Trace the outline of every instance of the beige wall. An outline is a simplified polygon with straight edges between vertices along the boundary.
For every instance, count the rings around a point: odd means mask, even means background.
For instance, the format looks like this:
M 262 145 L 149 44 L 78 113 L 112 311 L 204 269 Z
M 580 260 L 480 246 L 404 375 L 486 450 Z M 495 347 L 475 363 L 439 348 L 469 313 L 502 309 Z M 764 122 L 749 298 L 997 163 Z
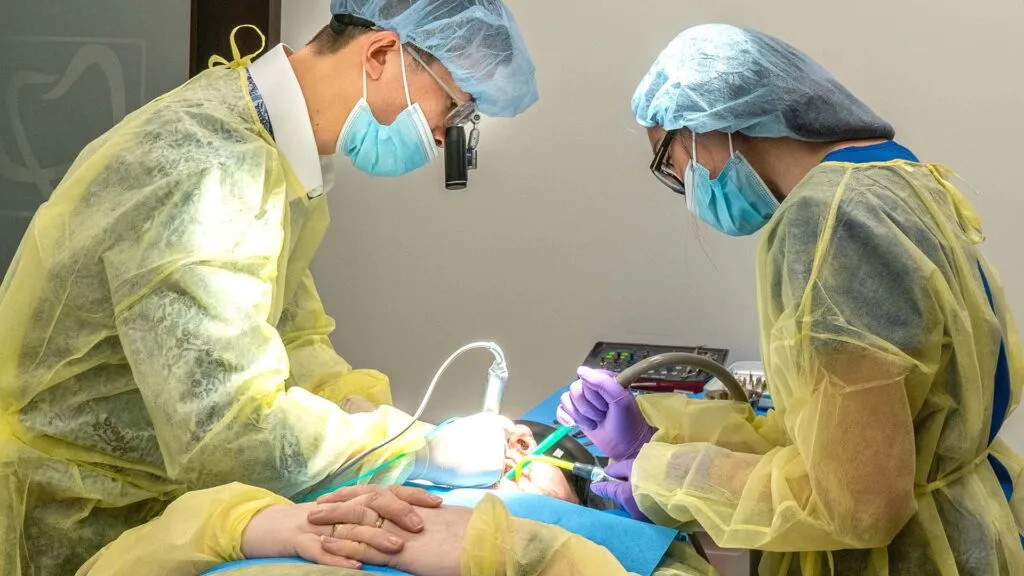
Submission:
M 758 357 L 754 273 L 755 240 L 729 240 L 695 223 L 682 201 L 655 182 L 646 169 L 651 155 L 644 135 L 630 115 L 629 102 L 635 85 L 666 43 L 683 27 L 716 20 L 757 27 L 787 39 L 831 69 L 847 86 L 898 127 L 899 139 L 925 159 L 946 163 L 959 172 L 981 195 L 969 195 L 983 216 L 989 240 L 984 252 L 999 268 L 1015 309 L 1024 315 L 1024 268 L 1020 267 L 1024 202 L 1020 187 L 1021 151 L 1015 135 L 1023 133 L 1024 3 L 1014 0 L 974 3 L 870 0 L 854 3 L 799 1 L 646 0 L 634 3 L 587 0 L 509 0 L 538 64 L 542 100 L 530 113 L 512 121 L 487 120 L 482 132 L 481 170 L 471 174 L 471 189 L 460 193 L 444 191 L 442 163 L 397 181 L 370 180 L 345 166 L 331 199 L 335 222 L 315 265 L 321 295 L 339 324 L 333 342 L 356 365 L 380 367 L 392 377 L 397 405 L 412 409 L 436 366 L 456 347 L 472 339 L 495 338 L 508 352 L 512 375 L 505 405 L 508 414 L 519 414 L 569 379 L 593 342 L 604 339 L 731 347 L 734 361 Z M 486 357 L 467 358 L 441 385 L 428 414 L 434 419 L 478 408 Z M 299 45 L 327 20 L 326 0 L 286 0 L 283 36 Z M 1019 418 L 1006 432 L 1024 451 L 1024 426 Z

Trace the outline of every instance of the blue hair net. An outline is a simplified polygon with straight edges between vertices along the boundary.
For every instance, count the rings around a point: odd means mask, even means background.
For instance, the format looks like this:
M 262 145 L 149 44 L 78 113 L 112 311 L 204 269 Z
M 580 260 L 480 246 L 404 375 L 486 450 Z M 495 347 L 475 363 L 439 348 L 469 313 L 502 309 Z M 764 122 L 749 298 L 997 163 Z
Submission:
M 806 55 L 784 42 L 761 32 L 720 24 L 709 24 L 690 28 L 676 37 L 660 55 L 635 92 L 631 105 L 638 122 L 647 127 L 660 126 L 667 130 L 685 128 L 697 133 L 716 131 L 741 133 L 754 137 L 789 137 L 803 141 L 824 142 L 873 138 L 894 138 L 894 128 L 854 96 L 829 73 Z
M 481 113 L 491 116 L 511 117 L 523 112 L 539 99 L 534 66 L 512 14 L 500 0 L 332 0 L 332 14 L 346 14 L 371 21 L 381 28 L 398 33 L 403 43 L 409 43 L 433 55 L 447 68 L 460 88 L 474 97 Z

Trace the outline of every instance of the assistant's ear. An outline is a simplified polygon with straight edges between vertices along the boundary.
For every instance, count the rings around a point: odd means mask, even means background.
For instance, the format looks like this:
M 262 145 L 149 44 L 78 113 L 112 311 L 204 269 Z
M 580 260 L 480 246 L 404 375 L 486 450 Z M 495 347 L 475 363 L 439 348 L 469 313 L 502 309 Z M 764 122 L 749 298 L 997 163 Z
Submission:
M 365 46 L 363 61 L 367 74 L 371 79 L 376 80 L 380 79 L 389 57 L 397 57 L 397 49 L 401 38 L 396 33 L 387 31 L 379 31 L 370 34 Z

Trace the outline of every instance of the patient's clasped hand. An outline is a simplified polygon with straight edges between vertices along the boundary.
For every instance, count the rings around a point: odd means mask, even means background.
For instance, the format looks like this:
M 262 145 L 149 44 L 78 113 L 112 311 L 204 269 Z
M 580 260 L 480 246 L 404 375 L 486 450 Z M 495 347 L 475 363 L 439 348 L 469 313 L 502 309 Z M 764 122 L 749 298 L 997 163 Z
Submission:
M 441 507 L 441 498 L 416 487 L 362 485 L 345 488 L 319 498 L 316 503 L 297 504 L 258 488 L 237 484 L 186 494 L 170 506 L 161 517 L 127 532 L 96 555 L 78 573 L 84 575 L 135 574 L 195 574 L 227 562 L 244 559 L 297 557 L 321 565 L 358 570 L 363 564 L 394 567 L 421 576 L 448 576 L 461 574 L 462 550 L 475 510 L 454 506 Z M 519 481 L 501 480 L 493 489 L 541 494 L 576 503 L 579 499 L 560 469 L 537 461 L 525 469 Z M 538 445 L 528 427 L 509 424 L 503 429 L 506 436 L 504 457 L 494 477 L 508 471 Z M 530 529 L 551 528 L 508 517 L 499 500 L 481 502 L 476 511 L 490 522 L 530 523 Z M 616 562 L 606 551 L 588 542 L 606 562 Z M 566 533 L 552 543 L 565 540 Z M 453 426 L 450 431 L 466 433 Z

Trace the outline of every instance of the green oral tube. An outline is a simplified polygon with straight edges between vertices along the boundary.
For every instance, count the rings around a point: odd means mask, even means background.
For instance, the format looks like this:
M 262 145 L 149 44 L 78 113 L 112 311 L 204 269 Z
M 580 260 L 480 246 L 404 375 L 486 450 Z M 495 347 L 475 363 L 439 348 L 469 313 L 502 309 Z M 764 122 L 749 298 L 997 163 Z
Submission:
M 573 427 L 562 425 L 541 442 L 539 443 L 537 447 L 530 455 L 536 456 L 544 454 L 558 442 L 572 431 Z M 505 474 L 505 478 L 510 480 L 514 479 L 515 473 L 514 469 Z M 530 465 L 530 461 L 524 464 L 523 468 Z

